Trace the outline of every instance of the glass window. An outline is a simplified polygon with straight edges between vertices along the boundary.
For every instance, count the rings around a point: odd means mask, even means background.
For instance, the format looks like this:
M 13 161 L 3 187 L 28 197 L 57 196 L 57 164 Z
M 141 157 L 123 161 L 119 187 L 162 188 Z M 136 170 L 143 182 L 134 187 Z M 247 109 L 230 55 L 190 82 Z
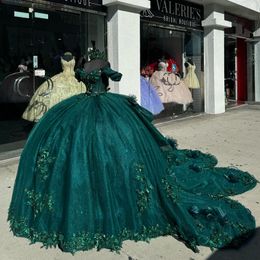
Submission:
M 9 81 L 8 90 L 6 90 L 6 77 L 15 73 L 25 72 L 32 73 L 34 60 L 35 67 L 45 70 L 45 76 L 50 77 L 62 71 L 60 59 L 61 55 L 69 51 L 75 56 L 76 64 L 76 68 L 82 65 L 82 58 L 87 55 L 88 50 L 94 46 L 103 51 L 105 50 L 105 20 L 104 16 L 92 13 L 81 12 L 71 7 L 71 11 L 55 10 L 45 4 L 34 6 L 34 15 L 31 14 L 28 7 L 4 4 L 0 4 L 0 124 L 1 132 L 0 143 L 7 143 L 26 138 L 28 131 L 24 131 L 27 122 L 21 119 L 22 114 L 28 104 L 29 100 L 23 101 L 10 98 L 15 88 Z M 31 87 L 33 92 L 43 81 L 37 77 L 36 80 L 31 82 Z M 6 127 L 10 121 L 15 125 L 12 131 L 5 131 Z
M 203 108 L 203 44 L 203 35 L 201 31 L 196 31 L 178 30 L 173 27 L 164 27 L 157 24 L 151 24 L 143 22 L 141 25 L 141 64 L 143 69 L 142 72 L 146 78 L 156 90 L 165 108 L 156 118 L 160 118 L 177 117 L 195 112 L 201 112 Z M 165 73 L 159 72 L 164 62 L 167 67 Z

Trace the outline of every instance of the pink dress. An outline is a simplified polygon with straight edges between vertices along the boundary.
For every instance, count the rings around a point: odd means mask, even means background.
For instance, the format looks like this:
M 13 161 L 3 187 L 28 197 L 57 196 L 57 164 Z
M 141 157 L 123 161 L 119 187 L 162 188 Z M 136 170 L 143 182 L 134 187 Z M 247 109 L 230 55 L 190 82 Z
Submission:
M 155 71 L 152 76 L 150 80 L 150 82 L 155 88 L 160 98 L 163 103 L 168 103 L 172 102 L 180 104 L 186 105 L 193 102 L 192 96 L 190 91 L 188 87 L 185 85 L 184 81 L 180 79 L 180 77 L 173 73 L 170 73 L 166 71 Z

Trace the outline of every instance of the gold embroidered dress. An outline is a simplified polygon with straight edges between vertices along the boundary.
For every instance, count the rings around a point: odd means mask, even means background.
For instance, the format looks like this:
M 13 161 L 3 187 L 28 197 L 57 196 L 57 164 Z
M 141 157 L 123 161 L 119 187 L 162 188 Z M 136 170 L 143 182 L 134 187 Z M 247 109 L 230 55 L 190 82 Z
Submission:
M 27 107 L 22 116 L 23 119 L 30 121 L 36 122 L 52 107 L 61 101 L 70 97 L 74 95 L 86 92 L 86 87 L 84 83 L 79 81 L 75 78 L 75 74 L 74 70 L 75 62 L 74 57 L 71 61 L 67 61 L 61 58 L 61 62 L 63 70 L 64 71 L 52 77 L 51 80 L 45 81 L 36 91 L 29 103 Z

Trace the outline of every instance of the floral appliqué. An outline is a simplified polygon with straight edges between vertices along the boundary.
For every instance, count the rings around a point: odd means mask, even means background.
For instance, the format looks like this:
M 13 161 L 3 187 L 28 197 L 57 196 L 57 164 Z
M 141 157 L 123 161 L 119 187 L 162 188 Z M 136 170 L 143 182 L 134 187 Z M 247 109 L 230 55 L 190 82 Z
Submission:
M 137 203 L 138 209 L 141 214 L 147 207 L 149 203 L 150 197 L 150 193 L 153 188 L 151 184 L 149 184 L 144 173 L 144 165 L 142 164 L 135 164 L 135 169 L 136 173 L 137 173 L 135 178 L 138 183 L 139 188 L 136 190 L 137 194 L 137 199 L 138 197 Z
M 50 211 L 54 210 L 53 209 L 53 205 L 54 205 L 53 199 L 51 195 L 38 193 L 33 190 L 24 189 L 27 197 L 27 204 L 32 207 L 34 214 L 34 218 L 36 218 L 44 209 Z
M 51 164 L 55 161 L 56 158 L 51 156 L 49 150 L 45 149 L 42 150 L 41 149 L 37 157 L 36 166 L 36 171 L 39 175 L 41 180 L 45 182 L 48 177 L 49 169 Z

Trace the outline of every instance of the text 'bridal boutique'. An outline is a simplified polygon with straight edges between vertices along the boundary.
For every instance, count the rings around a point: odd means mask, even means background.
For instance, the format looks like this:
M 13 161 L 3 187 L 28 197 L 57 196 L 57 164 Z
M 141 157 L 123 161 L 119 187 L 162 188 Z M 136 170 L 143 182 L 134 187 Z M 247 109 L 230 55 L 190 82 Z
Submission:
M 124 240 L 148 240 L 157 236 L 170 235 L 182 241 L 192 250 L 197 251 L 197 246 L 202 245 L 214 248 L 219 248 L 239 243 L 255 229 L 255 221 L 249 210 L 237 202 L 228 198 L 228 196 L 242 193 L 253 188 L 257 182 L 249 173 L 231 168 L 216 167 L 217 161 L 214 156 L 197 151 L 177 149 L 175 142 L 164 137 L 152 124 L 152 114 L 137 104 L 135 98 L 107 92 L 108 78 L 118 82 L 122 75 L 111 69 L 108 62 L 98 59 L 98 55 L 93 55 L 93 60 L 85 64 L 85 69 L 80 73 L 89 89 L 86 93 L 73 96 L 57 104 L 46 113 L 33 129 L 21 156 L 8 218 L 12 232 L 17 236 L 28 238 L 32 243 L 41 242 L 45 247 L 58 246 L 62 251 L 73 252 L 95 248 L 100 249 L 104 248 L 119 251 Z

